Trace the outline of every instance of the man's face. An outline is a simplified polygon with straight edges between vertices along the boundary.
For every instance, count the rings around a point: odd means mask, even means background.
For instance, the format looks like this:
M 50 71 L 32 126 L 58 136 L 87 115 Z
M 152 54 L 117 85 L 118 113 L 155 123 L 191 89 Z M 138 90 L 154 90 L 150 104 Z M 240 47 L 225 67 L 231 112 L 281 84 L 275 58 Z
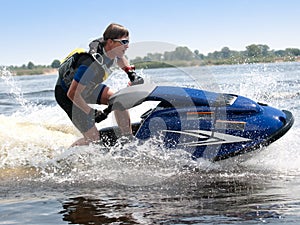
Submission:
M 118 57 L 120 58 L 124 56 L 126 50 L 128 49 L 129 45 L 129 38 L 128 36 L 124 36 L 118 39 L 109 39 L 109 41 L 107 43 L 107 53 L 114 58 L 114 57 Z

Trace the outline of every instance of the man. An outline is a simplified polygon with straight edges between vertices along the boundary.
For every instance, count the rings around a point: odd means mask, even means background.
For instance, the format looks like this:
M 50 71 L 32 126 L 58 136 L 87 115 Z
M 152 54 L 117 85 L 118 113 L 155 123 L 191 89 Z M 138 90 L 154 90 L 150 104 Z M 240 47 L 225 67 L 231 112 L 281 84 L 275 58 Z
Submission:
M 83 137 L 76 141 L 72 146 L 87 145 L 100 139 L 99 133 L 94 122 L 100 122 L 108 116 L 101 111 L 91 108 L 88 104 L 107 104 L 110 97 L 114 92 L 108 87 L 101 83 L 106 79 L 110 72 L 109 68 L 115 63 L 126 72 L 130 80 L 131 85 L 139 84 L 143 83 L 143 79 L 135 74 L 134 67 L 130 66 L 124 55 L 129 43 L 129 31 L 121 25 L 113 23 L 106 28 L 102 38 L 94 40 L 89 46 L 90 48 L 89 53 L 78 51 L 69 55 L 61 65 L 59 69 L 59 75 L 55 89 L 55 97 L 57 102 L 67 114 L 77 129 L 82 133 Z M 130 119 L 128 111 L 119 111 L 115 110 L 115 116 L 123 136 L 128 136 L 132 135 Z

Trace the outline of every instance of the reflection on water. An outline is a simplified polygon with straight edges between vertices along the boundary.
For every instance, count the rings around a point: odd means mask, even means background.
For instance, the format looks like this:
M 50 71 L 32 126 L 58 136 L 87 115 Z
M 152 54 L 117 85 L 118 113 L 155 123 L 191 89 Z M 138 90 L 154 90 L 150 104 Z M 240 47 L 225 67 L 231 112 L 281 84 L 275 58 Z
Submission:
M 120 199 L 114 204 L 111 202 L 106 202 L 103 200 L 91 199 L 84 197 L 75 197 L 66 202 L 63 203 L 63 208 L 65 209 L 61 212 L 63 215 L 63 220 L 71 222 L 73 224 L 107 224 L 115 222 L 120 222 L 130 224 L 134 224 L 136 223 L 134 219 L 131 214 L 125 215 L 118 215 L 117 211 L 121 210 L 129 206 L 124 203 Z
M 62 201 L 63 209 L 60 213 L 63 215 L 63 220 L 73 224 L 108 224 L 112 223 L 121 224 L 184 224 L 207 223 L 222 223 L 254 221 L 280 220 L 286 207 L 276 203 L 282 201 L 282 196 L 279 194 L 268 195 L 264 190 L 273 186 L 271 180 L 262 174 L 257 175 L 254 173 L 207 173 L 199 174 L 198 172 L 190 174 L 184 173 L 179 177 L 174 177 L 157 186 L 145 187 L 111 187 L 105 190 L 101 189 L 93 191 L 93 194 L 73 197 L 69 199 Z

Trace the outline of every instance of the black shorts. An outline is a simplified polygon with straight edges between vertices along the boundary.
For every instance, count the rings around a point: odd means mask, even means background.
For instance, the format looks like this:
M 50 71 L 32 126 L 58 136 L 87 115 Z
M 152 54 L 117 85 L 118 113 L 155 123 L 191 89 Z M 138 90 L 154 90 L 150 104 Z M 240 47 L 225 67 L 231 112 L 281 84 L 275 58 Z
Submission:
M 85 133 L 86 132 L 93 127 L 95 123 L 92 115 L 87 114 L 74 104 L 73 103 L 68 97 L 66 92 L 65 91 L 60 85 L 56 85 L 55 88 L 55 98 L 57 102 L 60 106 L 67 114 L 70 119 L 75 126 L 81 133 Z M 94 93 L 95 98 L 94 96 L 89 99 L 84 99 L 86 100 L 88 104 L 100 104 L 100 99 L 104 89 L 107 86 L 103 84 L 99 88 L 96 93 Z

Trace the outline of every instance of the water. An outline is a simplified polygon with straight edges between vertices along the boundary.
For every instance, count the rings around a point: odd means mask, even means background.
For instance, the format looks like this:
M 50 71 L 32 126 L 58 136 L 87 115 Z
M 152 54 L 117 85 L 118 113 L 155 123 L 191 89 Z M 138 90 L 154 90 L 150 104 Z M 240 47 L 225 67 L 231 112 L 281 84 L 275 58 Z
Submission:
M 148 143 L 142 146 L 129 145 L 122 148 L 117 147 L 108 153 L 94 146 L 69 148 L 70 144 L 80 136 L 61 109 L 57 106 L 53 96 L 56 75 L 43 75 L 14 77 L 1 67 L 0 91 L 0 224 L 255 224 L 259 223 L 276 224 L 300 224 L 300 174 L 299 133 L 300 63 L 283 63 L 281 64 L 266 64 L 145 70 L 141 71 L 148 82 L 203 88 L 207 90 L 227 92 L 243 95 L 279 108 L 291 110 L 295 117 L 295 123 L 291 130 L 281 139 L 261 151 L 255 153 L 247 160 L 236 158 L 222 162 L 214 163 L 200 159 L 196 161 L 191 160 L 186 153 L 180 151 L 166 152 Z M 107 82 L 116 89 L 126 86 L 126 80 L 121 73 L 116 72 Z M 140 114 L 154 103 L 149 103 L 130 110 L 132 121 L 138 120 Z M 101 126 L 110 126 L 115 124 L 114 119 L 111 115 Z

